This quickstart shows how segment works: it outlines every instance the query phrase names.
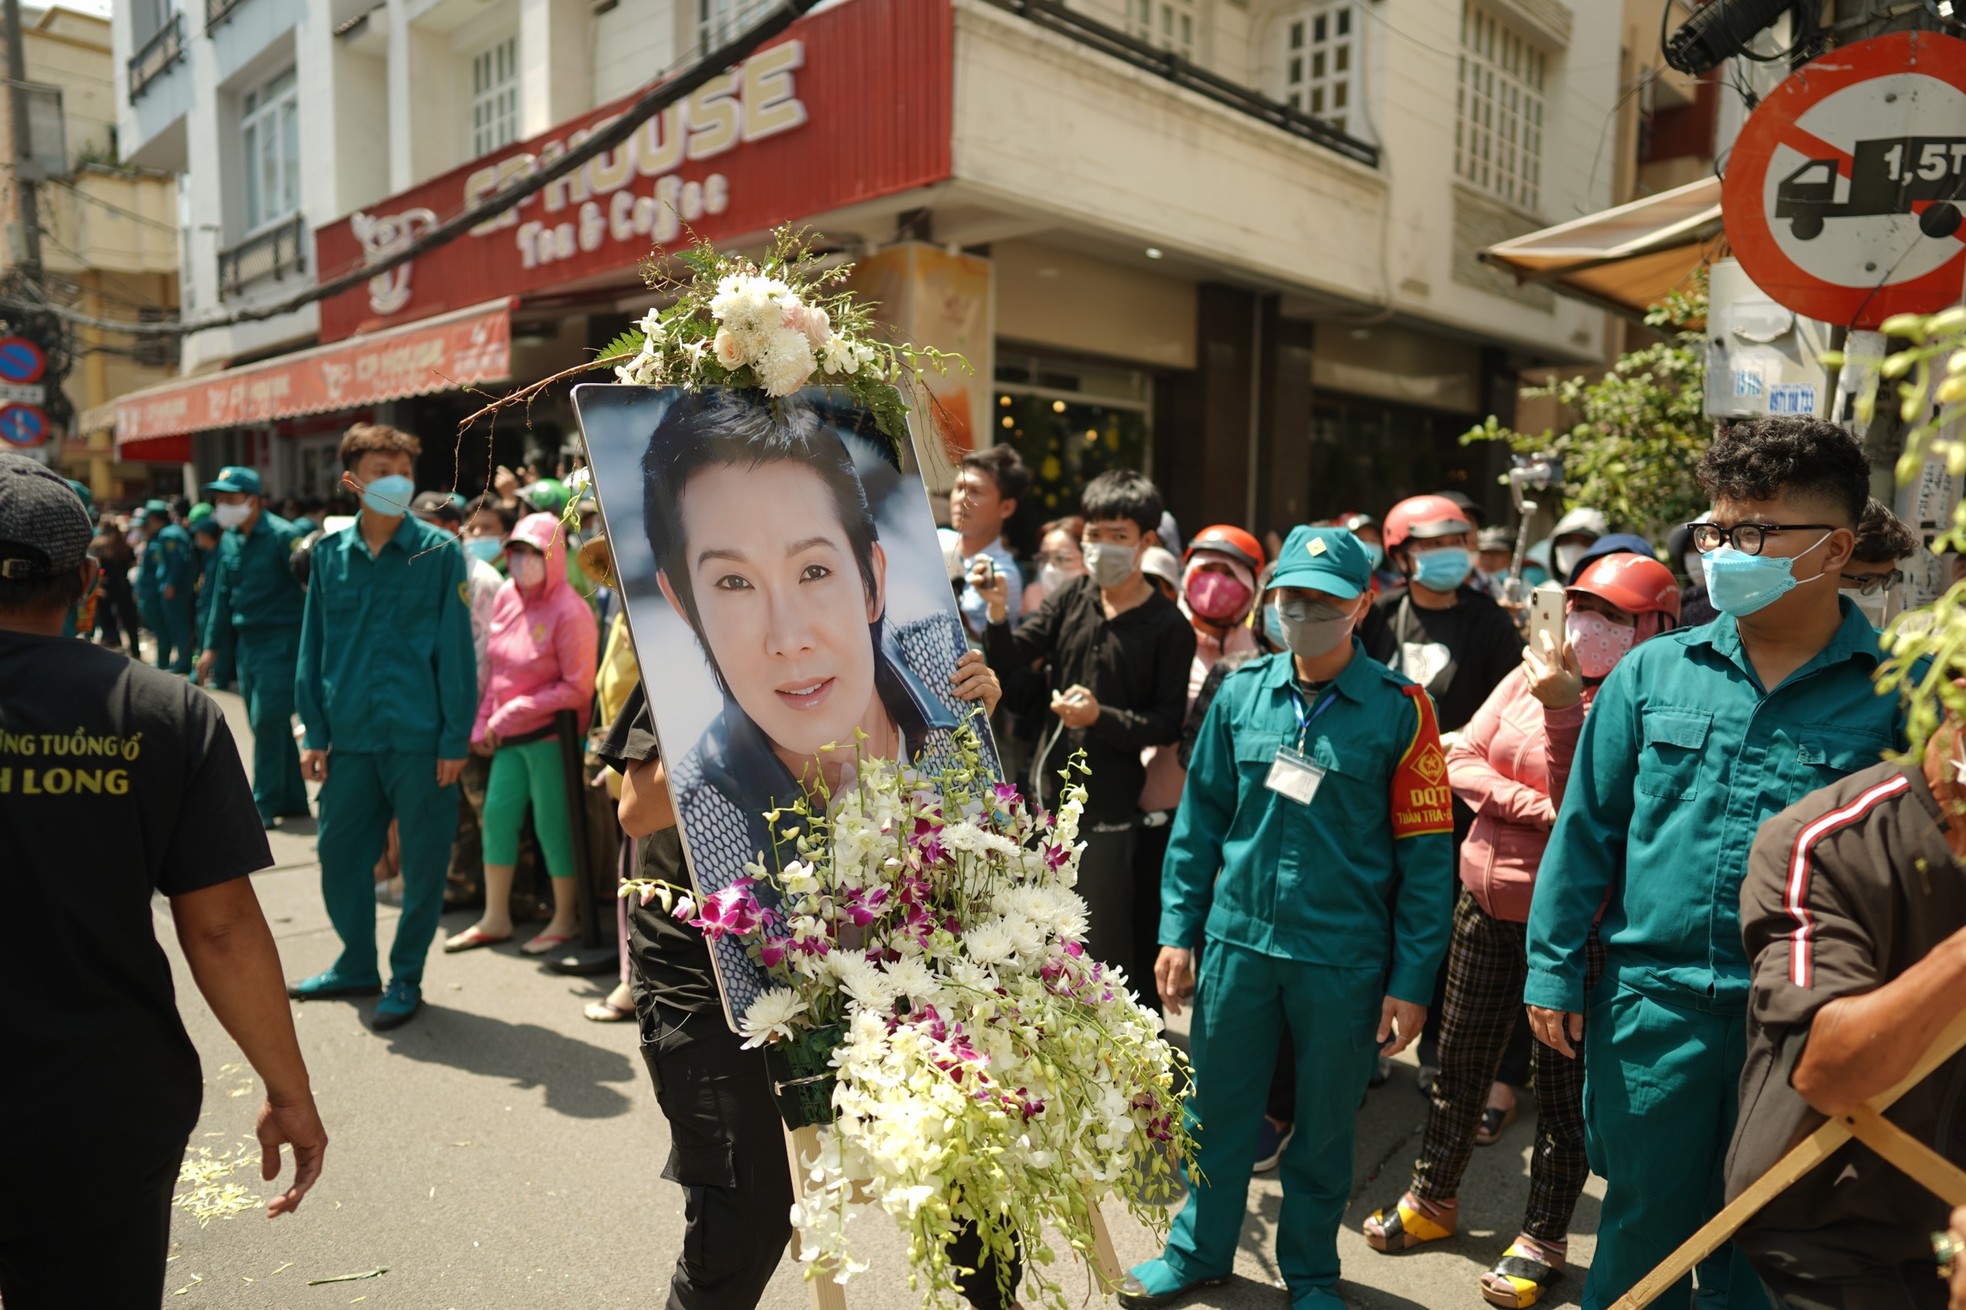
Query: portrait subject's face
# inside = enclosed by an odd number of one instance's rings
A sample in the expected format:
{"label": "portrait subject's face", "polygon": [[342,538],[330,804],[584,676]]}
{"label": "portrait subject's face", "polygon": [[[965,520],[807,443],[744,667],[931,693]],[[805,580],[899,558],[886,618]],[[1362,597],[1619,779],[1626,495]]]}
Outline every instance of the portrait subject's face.
{"label": "portrait subject's face", "polygon": [[869,596],[834,501],[820,475],[801,463],[782,459],[759,466],[717,465],[691,475],[680,501],[687,562],[703,635],[734,699],[758,727],[781,749],[809,756],[830,742],[850,750],[855,726],[864,719],[874,695],[875,661],[868,625],[882,615],[885,559],[878,545],[873,551],[876,591]]}

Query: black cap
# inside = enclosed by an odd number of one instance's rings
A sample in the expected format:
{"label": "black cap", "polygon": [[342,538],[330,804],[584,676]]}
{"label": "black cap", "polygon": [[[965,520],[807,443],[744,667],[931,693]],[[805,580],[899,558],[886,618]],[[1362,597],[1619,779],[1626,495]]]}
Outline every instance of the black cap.
{"label": "black cap", "polygon": [[426,491],[417,495],[412,502],[411,511],[418,518],[427,521],[436,521],[455,524],[463,522],[463,514],[455,499],[447,493],[439,491]]}
{"label": "black cap", "polygon": [[49,468],[22,455],[0,453],[0,580],[19,582],[43,580],[76,570],[85,557],[93,532],[88,513],[72,487]]}

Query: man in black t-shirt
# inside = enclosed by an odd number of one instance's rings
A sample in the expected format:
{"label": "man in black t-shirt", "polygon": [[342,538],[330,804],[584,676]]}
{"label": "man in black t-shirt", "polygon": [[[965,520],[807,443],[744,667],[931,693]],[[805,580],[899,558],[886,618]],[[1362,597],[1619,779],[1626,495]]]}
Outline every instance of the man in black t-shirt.
{"label": "man in black t-shirt", "polygon": [[0,954],[0,1046],[8,1060],[0,1093],[0,1300],[10,1309],[155,1306],[161,1301],[173,1187],[202,1096],[200,1064],[175,1004],[171,968],[152,928],[152,896],[161,892],[198,987],[267,1087],[257,1126],[264,1179],[276,1177],[283,1143],[294,1148],[295,1181],[267,1206],[272,1217],[294,1210],[318,1176],[326,1142],[291,1021],[277,952],[247,875],[273,862],[234,743],[216,706],[191,684],[98,646],[60,638],[65,612],[97,581],[88,516],[68,485],[31,459],[0,453],[0,851],[0,887],[22,928]]}

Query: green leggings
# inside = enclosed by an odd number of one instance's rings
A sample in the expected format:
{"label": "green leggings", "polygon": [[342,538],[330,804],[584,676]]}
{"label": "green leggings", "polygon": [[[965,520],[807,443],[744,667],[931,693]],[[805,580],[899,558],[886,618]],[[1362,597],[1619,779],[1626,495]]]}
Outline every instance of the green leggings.
{"label": "green leggings", "polygon": [[485,864],[507,866],[517,863],[520,828],[530,801],[535,831],[551,877],[566,878],[575,874],[561,745],[556,737],[499,748],[493,757],[482,818],[482,847]]}

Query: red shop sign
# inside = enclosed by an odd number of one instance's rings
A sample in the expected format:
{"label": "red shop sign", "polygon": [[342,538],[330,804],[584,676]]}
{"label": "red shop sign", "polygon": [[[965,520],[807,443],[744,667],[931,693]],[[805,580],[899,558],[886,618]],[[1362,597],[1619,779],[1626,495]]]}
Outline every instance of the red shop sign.
{"label": "red shop sign", "polygon": [[[642,126],[628,141],[468,234],[322,304],[320,337],[325,341],[471,304],[491,289],[522,294],[618,275],[624,283],[651,249],[691,239],[726,240],[838,208],[946,180],[950,174],[952,15],[947,0],[852,0],[798,22],[785,35]],[[317,267],[326,279],[402,248],[422,233],[551,161],[621,114],[632,95],[317,230]]]}

